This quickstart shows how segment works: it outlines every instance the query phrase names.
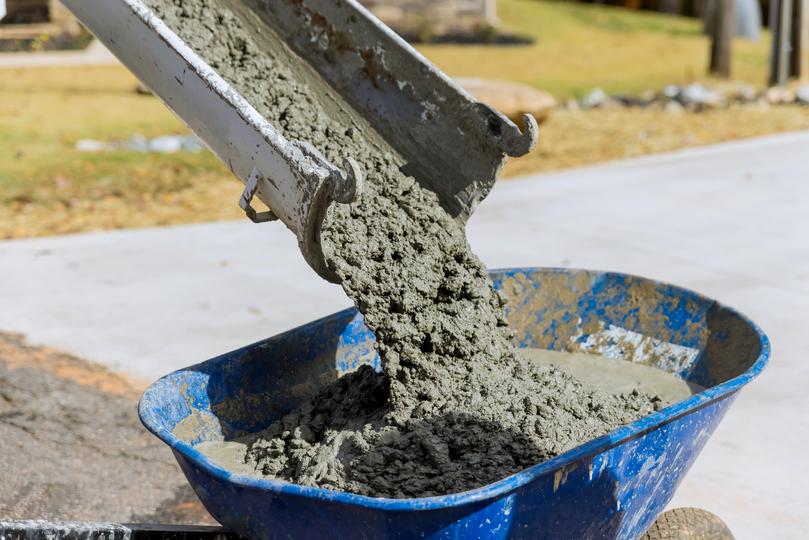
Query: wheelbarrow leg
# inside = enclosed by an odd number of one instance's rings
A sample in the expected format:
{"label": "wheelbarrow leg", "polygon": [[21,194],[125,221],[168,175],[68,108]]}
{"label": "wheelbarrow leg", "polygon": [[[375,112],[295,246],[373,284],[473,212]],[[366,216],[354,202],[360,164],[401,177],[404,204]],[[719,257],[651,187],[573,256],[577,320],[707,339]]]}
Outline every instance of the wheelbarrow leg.
{"label": "wheelbarrow leg", "polygon": [[132,524],[78,522],[50,522],[42,520],[18,521],[0,521],[0,540],[244,540],[243,538],[220,527],[168,525]]}
{"label": "wheelbarrow leg", "polygon": [[640,540],[734,540],[734,537],[727,525],[717,516],[705,510],[694,508],[678,508],[662,513]]}

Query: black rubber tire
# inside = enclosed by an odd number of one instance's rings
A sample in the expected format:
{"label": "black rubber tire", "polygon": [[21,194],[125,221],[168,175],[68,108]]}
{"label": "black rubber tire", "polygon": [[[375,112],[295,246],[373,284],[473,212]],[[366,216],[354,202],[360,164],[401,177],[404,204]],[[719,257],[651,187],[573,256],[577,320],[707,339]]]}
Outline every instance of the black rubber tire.
{"label": "black rubber tire", "polygon": [[679,508],[663,512],[640,540],[734,540],[734,537],[727,525],[717,516],[707,511],[696,508]]}

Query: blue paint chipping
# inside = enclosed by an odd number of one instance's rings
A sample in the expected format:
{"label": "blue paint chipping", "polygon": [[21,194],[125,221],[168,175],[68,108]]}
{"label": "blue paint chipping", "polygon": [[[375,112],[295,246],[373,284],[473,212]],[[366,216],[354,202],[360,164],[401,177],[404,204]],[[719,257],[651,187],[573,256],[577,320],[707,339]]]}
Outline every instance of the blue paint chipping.
{"label": "blue paint chipping", "polygon": [[[367,497],[265,479],[232,475],[211,462],[188,443],[214,436],[229,438],[264,428],[317,390],[312,381],[328,382],[363,362],[381,368],[373,338],[355,309],[349,309],[169,375],[155,382],[142,397],[139,410],[144,425],[172,448],[184,473],[207,509],[226,527],[255,539],[285,538],[502,539],[637,539],[665,507],[676,488],[740,390],[763,370],[771,353],[767,337],[751,321],[731,309],[691,291],[634,276],[596,271],[524,268],[494,271],[491,275],[497,289],[515,292],[506,311],[519,338],[519,345],[563,349],[588,337],[574,335],[577,320],[608,324],[679,346],[699,349],[696,360],[677,375],[707,387],[705,391],[505,479],[472,491],[438,497],[396,500]],[[202,420],[200,431],[183,441],[171,432],[191,414]],[[548,294],[546,283],[565,290],[565,301]],[[641,312],[655,315],[643,319]]]}

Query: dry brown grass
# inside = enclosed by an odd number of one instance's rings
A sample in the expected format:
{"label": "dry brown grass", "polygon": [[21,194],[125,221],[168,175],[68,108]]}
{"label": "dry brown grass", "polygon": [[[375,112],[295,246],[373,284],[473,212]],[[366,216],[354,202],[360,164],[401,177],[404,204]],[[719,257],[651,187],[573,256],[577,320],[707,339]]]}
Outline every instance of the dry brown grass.
{"label": "dry brown grass", "polygon": [[540,129],[540,143],[530,155],[509,162],[503,175],[508,177],[630,157],[795,130],[809,129],[809,107],[791,106],[779,106],[764,110],[750,106],[742,108],[711,111],[700,113],[684,113],[677,115],[658,110],[622,109],[618,110],[558,111]]}
{"label": "dry brown grass", "polygon": [[[135,80],[123,67],[108,67],[0,70],[0,238],[13,238],[238,218],[242,215],[237,205],[241,186],[211,153],[159,155],[123,151],[99,154],[80,153],[73,148],[78,139],[124,140],[137,133],[149,136],[186,132],[186,128],[155,98],[134,94]],[[422,51],[454,75],[488,76],[526,82],[554,91],[559,96],[580,94],[596,84],[615,92],[634,92],[672,82],[683,82],[704,71],[707,46],[697,21],[648,13],[640,13],[583,4],[529,0],[500,0],[498,4],[503,23],[513,31],[535,35],[537,42],[529,47],[428,46]],[[512,176],[783,131],[809,128],[809,108],[779,107],[765,111],[752,108],[674,115],[657,110],[609,110],[582,112],[559,111],[542,127],[539,147],[530,155],[510,163],[504,176]],[[751,80],[763,79],[766,63],[766,41],[737,45],[737,74]]]}
{"label": "dry brown grass", "polygon": [[235,203],[239,194],[239,185],[211,153],[160,155],[123,151],[95,154],[76,151],[75,144],[79,139],[124,140],[137,133],[148,137],[166,134],[186,133],[187,129],[156,98],[135,94],[136,79],[123,66],[0,70],[0,238],[14,238],[116,228],[138,227],[237,217]]}

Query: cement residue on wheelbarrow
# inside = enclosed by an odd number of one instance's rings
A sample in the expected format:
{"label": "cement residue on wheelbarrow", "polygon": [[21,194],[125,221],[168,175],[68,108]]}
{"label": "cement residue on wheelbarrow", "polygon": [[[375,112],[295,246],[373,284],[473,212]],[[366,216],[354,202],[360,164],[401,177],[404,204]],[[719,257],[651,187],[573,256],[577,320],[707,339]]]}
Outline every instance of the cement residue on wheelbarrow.
{"label": "cement residue on wheelbarrow", "polygon": [[656,410],[662,403],[659,397],[637,392],[609,395],[553,368],[538,366],[516,354],[503,313],[504,300],[492,287],[482,263],[469,249],[463,226],[441,207],[436,196],[402,171],[404,160],[348,105],[289,61],[291,53],[279,40],[258,32],[253,15],[227,8],[237,4],[215,0],[151,0],[147,3],[211,66],[287,138],[308,141],[334,163],[349,154],[359,162],[366,176],[365,188],[357,203],[330,207],[320,238],[327,261],[375,334],[384,369],[380,374],[366,367],[336,381],[249,442],[245,460],[255,473],[302,484],[375,496],[408,497],[456,492],[478,487],[535,464]]}

